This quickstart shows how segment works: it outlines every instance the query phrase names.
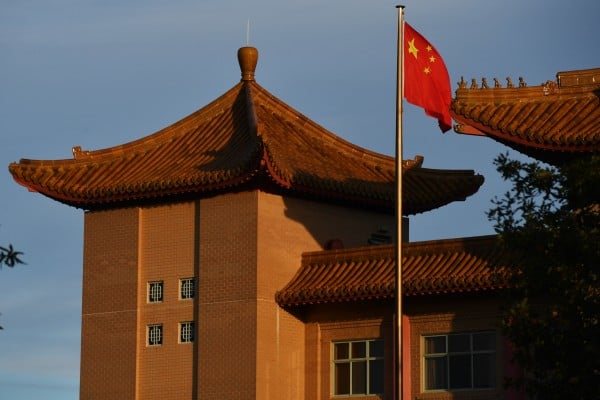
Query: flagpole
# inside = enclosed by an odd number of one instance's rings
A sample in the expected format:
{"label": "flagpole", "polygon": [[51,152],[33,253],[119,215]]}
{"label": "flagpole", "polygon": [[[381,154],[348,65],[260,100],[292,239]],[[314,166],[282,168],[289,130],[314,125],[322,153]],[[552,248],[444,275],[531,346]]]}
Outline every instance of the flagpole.
{"label": "flagpole", "polygon": [[403,371],[402,367],[403,355],[402,330],[402,246],[403,239],[402,230],[403,225],[402,222],[402,163],[403,158],[402,131],[403,98],[404,86],[404,44],[403,35],[404,25],[403,23],[404,5],[396,6],[398,13],[397,62],[396,116],[396,152],[395,156],[396,180],[396,278],[396,301],[395,320],[396,324],[395,328],[396,334],[394,339],[396,344],[395,364],[396,398],[402,400],[403,396]]}

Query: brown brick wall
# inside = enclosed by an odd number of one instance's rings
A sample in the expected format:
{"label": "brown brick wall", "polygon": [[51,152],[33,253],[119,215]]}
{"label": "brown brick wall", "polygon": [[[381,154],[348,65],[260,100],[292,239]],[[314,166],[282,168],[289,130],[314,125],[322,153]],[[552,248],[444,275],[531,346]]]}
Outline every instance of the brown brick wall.
{"label": "brown brick wall", "polygon": [[[138,341],[138,400],[165,399],[174,399],[181,400],[193,398],[194,363],[195,343],[179,343],[179,322],[194,321],[194,300],[179,300],[179,279],[195,276],[194,252],[195,238],[195,203],[178,204],[145,208],[141,210],[140,237],[140,279],[138,291],[139,318]],[[163,325],[163,344],[159,346],[147,346],[147,325],[157,323]],[[164,290],[162,303],[148,303],[148,284],[152,281],[162,281]]]}
{"label": "brown brick wall", "polygon": [[320,203],[277,196],[260,192],[258,199],[258,233],[257,314],[256,399],[299,399],[311,398],[306,392],[306,343],[304,323],[277,306],[274,299],[275,292],[284,287],[294,275],[300,266],[302,252],[322,250],[325,243],[331,239],[340,239],[347,246],[366,245],[370,235],[382,226],[391,227],[393,220],[391,216]]}
{"label": "brown brick wall", "polygon": [[[327,240],[340,239],[348,247],[366,244],[370,235],[382,226],[391,227],[394,217],[297,199],[290,199],[255,191],[220,196],[188,203],[91,213],[86,215],[83,330],[82,337],[82,398],[160,399],[303,399],[307,398],[306,363],[306,336],[304,322],[276,306],[273,295],[293,277],[300,265],[302,252],[322,249]],[[179,301],[179,278],[197,277],[197,298],[192,301]],[[179,322],[196,320],[196,340],[194,344],[179,344]],[[163,281],[165,297],[161,303],[147,303],[148,285],[152,281]],[[146,346],[148,324],[163,324],[163,345]]]}
{"label": "brown brick wall", "polygon": [[138,209],[130,209],[89,213],[85,213],[82,326],[80,396],[82,400],[104,400],[108,398],[135,399],[136,371],[136,332],[137,316],[138,254],[137,250],[139,214]]}
{"label": "brown brick wall", "polygon": [[236,194],[229,194],[209,199],[203,199],[200,203],[199,291],[198,314],[198,398],[203,400],[214,399],[238,400],[255,398],[256,388],[256,273],[257,195],[255,191]]}
{"label": "brown brick wall", "polygon": [[504,356],[503,352],[504,342],[500,334],[497,335],[496,349],[497,381],[498,388],[494,390],[488,390],[453,392],[423,392],[421,374],[422,368],[422,336],[434,334],[446,334],[454,332],[467,332],[487,330],[497,330],[500,315],[498,299],[491,295],[483,296],[475,296],[463,295],[461,296],[438,296],[416,297],[410,298],[407,302],[405,312],[409,315],[411,330],[410,346],[412,391],[411,399],[420,400],[487,400],[505,398],[502,388]]}
{"label": "brown brick wall", "polygon": [[[285,240],[284,243],[301,250],[295,256],[300,260],[301,253],[307,251],[322,250],[326,242],[331,239],[341,239],[346,248],[367,245],[371,234],[383,227],[394,234],[395,221],[393,215],[384,214],[313,201],[293,198],[282,198],[277,196],[261,193],[262,198],[272,198],[279,203],[280,212],[289,220],[288,224],[292,227],[294,223],[298,225],[298,229],[311,245],[302,249],[302,243],[297,245],[293,244],[294,236],[286,233],[286,229],[279,231]],[[270,229],[278,229],[276,225]]]}
{"label": "brown brick wall", "polygon": [[382,399],[391,400],[393,396],[393,378],[392,374],[393,362],[393,329],[391,317],[393,311],[391,302],[372,301],[359,304],[352,303],[346,304],[330,304],[322,305],[309,309],[306,314],[307,326],[306,340],[307,360],[307,398],[324,400],[334,398],[332,392],[332,343],[336,341],[382,339],[384,343],[385,358],[384,362],[385,374],[384,379],[385,393],[381,396],[353,397],[353,399],[364,400]]}
{"label": "brown brick wall", "polygon": [[[416,296],[405,299],[404,308],[409,320],[403,320],[404,328],[409,327],[409,341],[405,340],[404,352],[409,352],[409,360],[405,360],[405,373],[409,374],[411,392],[405,398],[413,400],[486,400],[502,398],[508,398],[502,388],[506,351],[506,341],[498,334],[497,341],[497,390],[487,390],[455,392],[437,392],[423,393],[421,386],[422,354],[422,335],[489,330],[497,330],[499,318],[498,299],[492,295],[478,296],[461,295],[453,296]],[[306,322],[306,398],[317,399],[331,399],[331,345],[332,341],[369,339],[381,337],[384,341],[386,360],[385,390],[384,399],[392,399],[393,382],[392,369],[394,350],[391,343],[395,340],[391,316],[394,309],[393,301],[369,302],[345,304],[325,304],[306,308],[301,316]]]}

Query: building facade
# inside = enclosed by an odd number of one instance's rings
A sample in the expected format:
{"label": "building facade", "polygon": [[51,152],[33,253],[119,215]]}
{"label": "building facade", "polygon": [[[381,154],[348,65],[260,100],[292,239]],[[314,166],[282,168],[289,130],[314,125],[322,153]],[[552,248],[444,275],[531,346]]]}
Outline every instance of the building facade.
{"label": "building facade", "polygon": [[[74,147],[72,160],[22,160],[9,166],[15,180],[31,190],[85,211],[81,369],[81,399],[327,399],[340,397],[392,399],[395,395],[395,265],[393,229],[395,225],[395,160],[344,141],[301,114],[261,87],[253,78],[258,55],[254,48],[242,48],[238,53],[243,80],[213,102],[167,128],[133,142],[93,152]],[[403,392],[406,399],[487,399],[519,397],[503,390],[502,377],[511,371],[509,348],[497,331],[498,305],[497,291],[502,289],[502,258],[493,236],[403,244]],[[408,233],[408,216],[466,199],[478,190],[484,179],[470,170],[424,169],[422,157],[402,162],[404,227]]]}

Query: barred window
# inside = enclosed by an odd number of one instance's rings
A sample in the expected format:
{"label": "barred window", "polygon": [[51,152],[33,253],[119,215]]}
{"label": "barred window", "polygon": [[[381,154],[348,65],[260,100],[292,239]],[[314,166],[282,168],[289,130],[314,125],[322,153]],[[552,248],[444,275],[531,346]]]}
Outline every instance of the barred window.
{"label": "barred window", "polygon": [[355,341],[337,342],[333,343],[333,395],[356,396],[378,394],[382,394],[384,390],[384,377],[383,340],[364,340],[362,341]]}
{"label": "barred window", "polygon": [[180,343],[192,343],[194,340],[194,334],[195,326],[194,322],[183,322],[179,324],[180,338]]}
{"label": "barred window", "polygon": [[424,360],[424,383],[426,391],[438,390],[477,389],[494,388],[496,384],[496,332],[473,332],[442,335],[425,336],[423,340],[424,350],[423,354]]}
{"label": "barred window", "polygon": [[193,278],[185,278],[180,280],[180,299],[182,300],[193,299],[195,296],[195,279]]}
{"label": "barred window", "polygon": [[148,287],[148,302],[150,303],[161,302],[163,301],[163,282],[161,281],[155,281],[153,282],[149,282]]}
{"label": "barred window", "polygon": [[148,346],[158,346],[162,345],[163,337],[163,328],[162,324],[155,324],[151,325],[148,325],[147,330],[147,342]]}

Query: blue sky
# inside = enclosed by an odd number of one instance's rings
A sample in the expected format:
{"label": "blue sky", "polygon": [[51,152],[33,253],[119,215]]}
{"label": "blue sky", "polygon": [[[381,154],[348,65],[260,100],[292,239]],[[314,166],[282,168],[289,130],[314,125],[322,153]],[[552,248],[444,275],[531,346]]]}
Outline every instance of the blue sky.
{"label": "blue sky", "polygon": [[[83,212],[30,192],[14,183],[7,170],[8,164],[21,158],[44,159],[70,158],[72,146],[95,150],[124,143],[155,132],[209,103],[239,81],[236,51],[246,43],[246,27],[250,19],[250,43],[261,52],[255,79],[274,95],[343,138],[374,151],[394,155],[395,135],[396,2],[351,0],[342,1],[208,0],[0,0],[0,163],[5,169],[0,175],[0,244],[12,243],[24,252],[28,266],[0,271],[0,347],[0,399],[78,399],[82,258]],[[499,3],[476,0],[406,0],[406,20],[436,46],[446,62],[454,90],[462,75],[466,79],[523,77],[530,86],[554,79],[558,71],[600,67],[600,53],[598,49],[600,1],[508,0]],[[404,159],[423,154],[425,168],[473,169],[487,178],[483,188],[469,199],[411,219],[411,241],[488,234],[494,231],[484,215],[493,197],[507,190],[491,163],[495,156],[508,149],[488,139],[463,136],[450,132],[441,135],[434,120],[407,103],[404,118]]]}

